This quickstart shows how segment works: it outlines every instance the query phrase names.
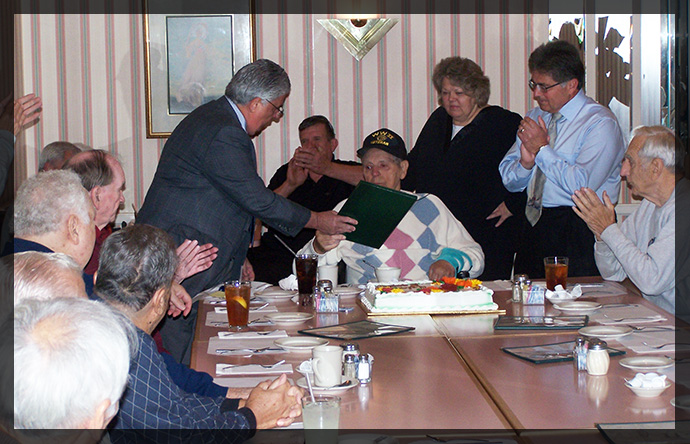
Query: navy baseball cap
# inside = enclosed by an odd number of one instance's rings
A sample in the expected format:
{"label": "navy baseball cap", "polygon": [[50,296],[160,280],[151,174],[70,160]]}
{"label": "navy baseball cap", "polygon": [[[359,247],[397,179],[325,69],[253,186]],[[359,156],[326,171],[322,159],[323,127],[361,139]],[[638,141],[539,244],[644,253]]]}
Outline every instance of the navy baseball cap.
{"label": "navy baseball cap", "polygon": [[386,128],[381,128],[366,137],[361,148],[357,152],[358,157],[362,158],[367,151],[372,148],[376,148],[386,152],[402,160],[406,160],[407,156],[407,151],[403,139],[396,133]]}

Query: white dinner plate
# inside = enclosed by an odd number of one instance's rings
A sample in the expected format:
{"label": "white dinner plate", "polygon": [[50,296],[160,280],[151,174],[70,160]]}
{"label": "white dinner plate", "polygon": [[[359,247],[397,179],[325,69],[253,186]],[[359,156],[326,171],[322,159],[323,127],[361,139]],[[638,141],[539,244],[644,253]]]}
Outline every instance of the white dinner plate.
{"label": "white dinner plate", "polygon": [[[343,392],[348,390],[358,385],[359,381],[356,379],[352,379],[349,384],[344,386],[328,387],[318,387],[312,382],[312,391],[316,394],[330,394]],[[303,377],[296,381],[297,385],[308,390],[308,385],[305,378]]]}
{"label": "white dinner plate", "polygon": [[399,441],[395,438],[387,435],[377,434],[345,434],[338,436],[338,444],[399,444]]}
{"label": "white dinner plate", "polygon": [[671,399],[671,403],[674,407],[686,410],[690,410],[690,395],[685,395],[677,397]]}
{"label": "white dinner plate", "polygon": [[591,337],[596,337],[602,339],[617,339],[624,336],[628,335],[632,332],[632,328],[625,326],[590,326],[579,329],[578,333],[584,336]]}
{"label": "white dinner plate", "polygon": [[345,299],[355,297],[363,291],[356,286],[346,286],[340,287],[340,286],[333,289],[334,293],[340,296],[341,299]]}
{"label": "white dinner plate", "polygon": [[620,365],[627,368],[638,371],[649,371],[668,368],[674,365],[674,361],[670,358],[658,356],[636,356],[625,358],[620,360]]}
{"label": "white dinner plate", "polygon": [[269,286],[255,293],[256,296],[266,299],[288,299],[292,297],[298,293],[294,290],[284,290],[277,286]]}
{"label": "white dinner plate", "polygon": [[324,338],[308,337],[289,337],[285,338],[275,339],[274,344],[289,351],[296,352],[310,352],[314,347],[327,344],[330,342]]}
{"label": "white dinner plate", "polygon": [[564,302],[554,303],[554,308],[566,312],[578,312],[593,311],[601,308],[602,304],[596,302],[586,301],[568,301]]}
{"label": "white dinner plate", "polygon": [[278,313],[268,313],[264,316],[268,319],[277,324],[296,324],[301,323],[313,318],[314,316],[313,314],[300,312],[280,312]]}

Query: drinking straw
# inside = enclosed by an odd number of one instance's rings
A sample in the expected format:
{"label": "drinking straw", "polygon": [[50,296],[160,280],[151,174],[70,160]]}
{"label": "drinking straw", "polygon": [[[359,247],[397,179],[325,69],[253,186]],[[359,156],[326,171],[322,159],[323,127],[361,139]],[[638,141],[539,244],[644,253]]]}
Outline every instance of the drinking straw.
{"label": "drinking straw", "polygon": [[309,360],[302,362],[299,367],[299,371],[303,372],[305,376],[307,383],[312,402],[315,402],[312,386],[310,380],[309,375],[312,371],[312,361],[310,358]]}
{"label": "drinking straw", "polygon": [[277,234],[273,233],[274,237],[291,253],[295,258],[297,255],[279,236]]}

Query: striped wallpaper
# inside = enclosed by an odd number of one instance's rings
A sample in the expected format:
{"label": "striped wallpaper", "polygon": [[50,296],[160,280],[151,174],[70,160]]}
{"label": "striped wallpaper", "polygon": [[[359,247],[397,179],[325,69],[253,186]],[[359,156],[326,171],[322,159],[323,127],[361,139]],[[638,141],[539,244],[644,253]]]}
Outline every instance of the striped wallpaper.
{"label": "striped wallpaper", "polygon": [[[389,15],[400,20],[373,50],[358,62],[315,21],[327,15],[260,15],[256,17],[256,56],[274,60],[286,69],[292,81],[292,92],[286,103],[286,115],[279,124],[274,124],[255,140],[258,152],[259,174],[267,181],[279,166],[287,161],[298,144],[297,126],[305,116],[322,113],[332,120],[340,142],[337,154],[340,159],[354,159],[357,146],[369,132],[385,126],[399,133],[410,146],[438,101],[430,80],[433,65],[444,56],[459,55],[471,58],[481,65],[493,83],[490,102],[523,114],[533,105],[526,86],[528,78],[526,61],[532,49],[547,40],[549,16],[512,14],[500,15]],[[114,152],[124,164],[127,183],[125,213],[131,212],[131,205],[140,206],[153,177],[165,139],[146,139],[142,15],[43,15],[17,16],[18,94],[34,92],[43,97],[44,109],[42,122],[27,131],[18,141],[24,152],[17,156],[16,177],[20,179],[36,172],[40,147],[56,140],[67,140]]]}

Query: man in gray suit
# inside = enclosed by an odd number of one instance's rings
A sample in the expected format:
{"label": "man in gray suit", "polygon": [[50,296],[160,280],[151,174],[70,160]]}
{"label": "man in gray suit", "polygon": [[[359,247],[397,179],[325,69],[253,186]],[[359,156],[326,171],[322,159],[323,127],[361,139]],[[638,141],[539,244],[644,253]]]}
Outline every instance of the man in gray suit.
{"label": "man in gray suit", "polygon": [[[239,279],[252,237],[254,217],[286,235],[293,236],[305,227],[336,234],[354,231],[356,220],[339,216],[333,211],[313,212],[270,191],[257,173],[256,154],[251,140],[274,122],[279,122],[283,115],[283,106],[292,88],[287,74],[280,66],[269,60],[261,59],[243,67],[234,76],[226,88],[225,96],[197,108],[177,126],[164,146],[156,173],[136,222],[150,224],[166,230],[178,244],[185,239],[196,239],[201,243],[211,243],[218,247],[218,257],[209,269],[185,280],[182,284],[191,295],[229,279]],[[193,320],[196,316],[196,306],[187,319],[166,320],[162,332],[165,347],[180,361],[186,363],[189,356],[188,344],[193,333]],[[171,324],[184,323],[184,333],[171,331]],[[254,274],[246,270],[245,278]]]}

